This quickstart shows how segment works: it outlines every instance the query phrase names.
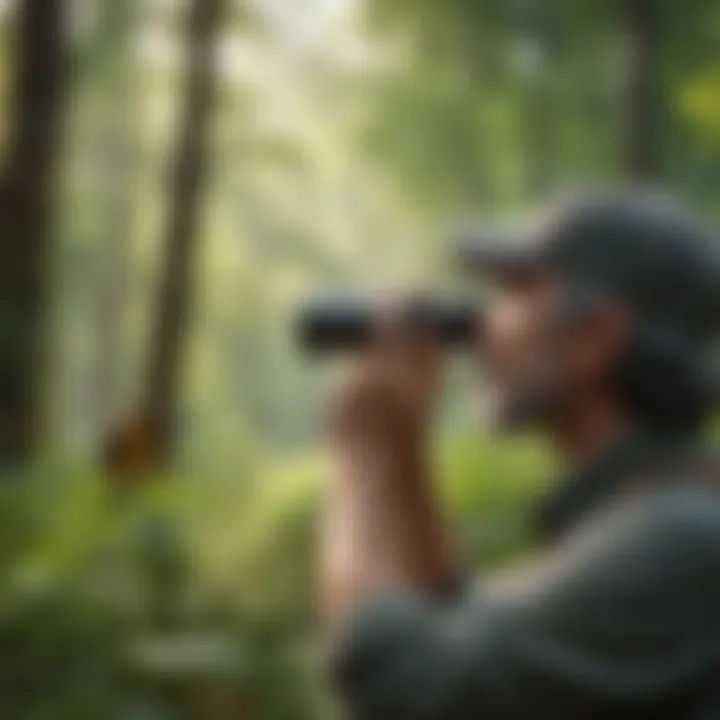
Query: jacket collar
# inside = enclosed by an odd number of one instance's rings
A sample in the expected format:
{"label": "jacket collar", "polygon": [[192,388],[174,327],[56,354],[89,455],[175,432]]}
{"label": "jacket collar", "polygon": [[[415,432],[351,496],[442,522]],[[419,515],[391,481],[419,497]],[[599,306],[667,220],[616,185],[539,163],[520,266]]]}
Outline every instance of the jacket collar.
{"label": "jacket collar", "polygon": [[536,508],[535,527],[539,538],[544,541],[552,541],[567,531],[590,512],[625,489],[630,482],[641,474],[651,480],[655,477],[666,477],[669,470],[679,466],[697,444],[697,438],[684,436],[667,437],[638,432],[622,437],[553,484],[553,489],[541,499]]}

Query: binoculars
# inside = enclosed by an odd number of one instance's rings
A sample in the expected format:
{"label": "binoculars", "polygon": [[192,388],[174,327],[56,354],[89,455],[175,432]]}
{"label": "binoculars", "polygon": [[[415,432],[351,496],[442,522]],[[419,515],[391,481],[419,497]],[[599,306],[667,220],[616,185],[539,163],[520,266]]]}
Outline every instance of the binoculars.
{"label": "binoculars", "polygon": [[[379,304],[370,300],[342,298],[311,301],[301,309],[297,322],[301,346],[308,352],[325,354],[360,350],[370,345],[380,329],[381,308]],[[404,313],[402,322],[407,323],[408,330],[421,332],[433,336],[443,345],[449,348],[471,347],[475,343],[480,314],[476,305],[468,301],[431,298],[423,298],[412,302]]]}
{"label": "binoculars", "polygon": [[[304,305],[298,313],[297,328],[301,347],[308,352],[318,354],[328,354],[361,350],[371,344],[381,328],[383,309],[381,303],[371,299],[343,295],[314,300]],[[429,295],[414,299],[403,310],[401,323],[407,323],[407,328],[430,335],[448,349],[472,348],[477,344],[478,331],[482,323],[482,312],[475,300],[440,298]],[[480,259],[474,237],[456,232],[453,251],[454,262],[458,267],[467,271],[476,268]]]}

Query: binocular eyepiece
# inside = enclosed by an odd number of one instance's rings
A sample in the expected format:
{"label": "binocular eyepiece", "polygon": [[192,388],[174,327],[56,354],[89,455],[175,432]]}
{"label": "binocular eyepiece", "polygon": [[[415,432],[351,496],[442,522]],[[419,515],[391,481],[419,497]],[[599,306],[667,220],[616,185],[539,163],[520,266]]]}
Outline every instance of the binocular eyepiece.
{"label": "binocular eyepiece", "polygon": [[[299,340],[306,351],[324,354],[347,351],[358,351],[371,344],[380,327],[381,308],[378,303],[368,300],[344,298],[336,298],[310,302],[301,309],[298,319]],[[471,347],[475,342],[480,315],[477,306],[469,301],[423,298],[411,303],[404,316],[409,328],[435,336],[440,343],[449,348]]]}

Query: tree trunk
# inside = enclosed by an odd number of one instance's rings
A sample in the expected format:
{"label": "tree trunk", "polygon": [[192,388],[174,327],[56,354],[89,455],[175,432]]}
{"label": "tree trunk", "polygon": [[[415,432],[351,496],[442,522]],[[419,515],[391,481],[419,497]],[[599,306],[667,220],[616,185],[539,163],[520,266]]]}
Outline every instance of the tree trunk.
{"label": "tree trunk", "polygon": [[554,164],[556,159],[555,132],[554,101],[552,83],[552,68],[546,67],[550,62],[550,45],[545,37],[538,36],[536,40],[538,66],[528,84],[528,107],[525,121],[526,157],[527,169],[526,196],[533,201],[544,199],[550,191],[554,178]]}
{"label": "tree trunk", "polygon": [[97,250],[97,280],[94,318],[96,325],[96,352],[93,369],[93,397],[92,418],[98,439],[106,437],[116,416],[119,404],[119,389],[125,339],[125,314],[132,233],[134,229],[136,190],[138,177],[140,128],[135,83],[137,70],[132,61],[131,33],[134,10],[134,0],[114,0],[105,7],[104,29],[99,38],[106,53],[104,70],[98,79],[102,86],[99,90],[104,109],[100,129],[102,151],[98,160],[112,171],[103,173],[98,201],[101,205],[102,228],[100,234],[102,241]]}
{"label": "tree trunk", "polygon": [[65,87],[66,49],[64,30],[67,6],[64,0],[25,0],[19,4],[17,71],[12,99],[8,151],[0,188],[0,229],[2,233],[0,269],[0,462],[11,468],[21,468],[37,452],[42,428],[41,389],[45,356],[49,301],[50,230],[53,217],[54,172],[58,149]]}
{"label": "tree trunk", "polygon": [[524,157],[524,198],[533,202],[546,199],[554,183],[557,162],[556,119],[555,113],[557,100],[555,90],[557,21],[553,4],[533,1],[523,5],[524,11],[519,18],[517,30],[520,45],[514,49],[522,56],[518,59],[519,66],[516,71],[519,75],[522,98],[521,109],[522,116],[521,145]]}
{"label": "tree trunk", "polygon": [[171,446],[178,401],[178,390],[184,337],[187,329],[191,295],[193,262],[201,207],[201,195],[214,91],[214,49],[222,12],[223,0],[194,0],[188,23],[188,44],[189,48],[187,88],[184,109],[180,121],[178,142],[172,175],[171,198],[162,258],[163,263],[156,317],[151,335],[143,398],[139,413],[109,442],[107,461],[111,471],[135,475],[156,471],[167,461]]}
{"label": "tree trunk", "polygon": [[624,175],[629,179],[639,181],[649,181],[660,177],[662,164],[661,129],[662,123],[658,79],[661,56],[661,0],[622,0],[625,64],[622,81],[622,160]]}

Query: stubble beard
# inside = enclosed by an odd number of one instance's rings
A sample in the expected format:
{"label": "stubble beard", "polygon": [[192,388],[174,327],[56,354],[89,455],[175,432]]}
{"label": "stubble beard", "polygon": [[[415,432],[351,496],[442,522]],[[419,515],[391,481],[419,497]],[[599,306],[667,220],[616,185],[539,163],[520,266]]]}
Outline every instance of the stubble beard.
{"label": "stubble beard", "polygon": [[549,423],[565,404],[566,394],[564,390],[562,374],[554,361],[548,358],[541,362],[537,359],[533,360],[525,371],[511,382],[499,383],[490,383],[481,396],[480,415],[482,424],[492,432],[503,434],[510,434],[531,430],[540,429]]}

